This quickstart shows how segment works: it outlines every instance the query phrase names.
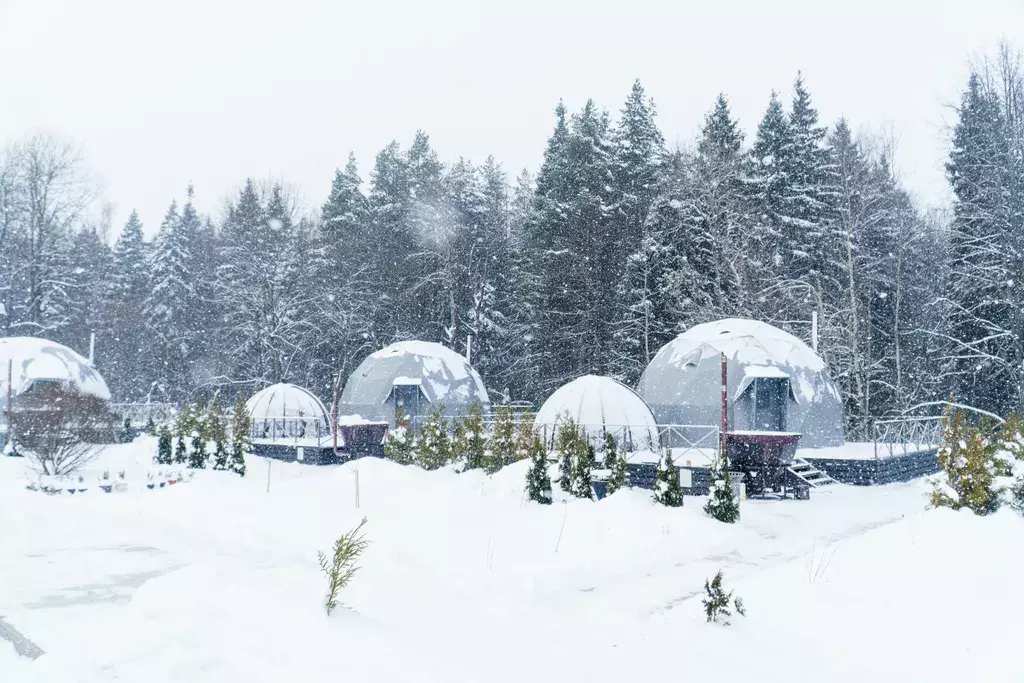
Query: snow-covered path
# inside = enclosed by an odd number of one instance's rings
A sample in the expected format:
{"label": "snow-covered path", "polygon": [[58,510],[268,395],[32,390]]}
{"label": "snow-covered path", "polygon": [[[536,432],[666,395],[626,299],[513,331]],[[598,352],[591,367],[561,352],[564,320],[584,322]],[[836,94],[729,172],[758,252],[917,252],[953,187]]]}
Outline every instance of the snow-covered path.
{"label": "snow-covered path", "polygon": [[[942,511],[926,511],[922,482],[874,488],[840,487],[806,501],[746,502],[740,524],[726,527],[701,515],[699,498],[677,511],[650,505],[647,491],[622,492],[598,503],[572,500],[545,508],[522,503],[523,463],[494,475],[431,473],[368,459],[360,462],[360,509],[355,509],[353,473],[349,467],[317,468],[274,463],[271,491],[266,494],[265,463],[252,461],[248,479],[206,471],[193,482],[162,490],[52,498],[20,488],[14,463],[0,461],[0,540],[5,559],[0,570],[0,614],[48,653],[29,667],[0,647],[0,680],[18,665],[19,680],[68,680],[227,681],[331,680],[392,681],[521,681],[542,668],[541,680],[628,680],[671,671],[712,672],[723,657],[737,673],[768,665],[784,666],[788,680],[861,680],[885,659],[911,659],[936,648],[922,634],[936,627],[943,610],[975,608],[934,599],[945,582],[934,574],[934,562],[951,562],[968,586],[956,589],[968,599],[973,593],[971,556],[994,544],[996,557],[982,569],[998,586],[1024,539],[1024,522],[1007,514],[984,520]],[[342,598],[349,608],[326,620],[320,607],[322,585],[315,554],[365,515],[371,544],[360,572]],[[700,602],[704,580],[721,568],[752,614],[728,629],[704,625]],[[982,641],[967,639],[964,647],[988,651],[1001,641],[997,628]],[[150,446],[143,440],[118,456],[144,461]],[[953,680],[957,659],[927,680]],[[796,659],[786,652],[794,638],[806,643]],[[1024,599],[1012,594],[1006,608],[1024,608]],[[852,627],[870,617],[879,610],[877,625]]]}

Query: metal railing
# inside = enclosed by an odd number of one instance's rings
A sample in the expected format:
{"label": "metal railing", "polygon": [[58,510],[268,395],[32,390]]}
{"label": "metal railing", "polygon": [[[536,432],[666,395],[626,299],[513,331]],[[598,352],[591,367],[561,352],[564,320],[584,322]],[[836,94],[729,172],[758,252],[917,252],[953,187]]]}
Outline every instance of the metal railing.
{"label": "metal railing", "polygon": [[112,411],[118,415],[122,421],[127,418],[133,426],[141,427],[146,425],[151,418],[156,425],[169,423],[174,420],[178,412],[178,404],[170,403],[121,403],[111,404]]}
{"label": "metal railing", "polygon": [[928,416],[926,417],[909,417],[875,421],[873,426],[874,459],[893,457],[926,450],[938,447],[942,440],[941,416]]}
{"label": "metal railing", "polygon": [[265,417],[252,419],[250,426],[250,438],[258,442],[271,442],[314,443],[319,447],[333,443],[333,432],[330,426],[324,420],[311,417],[305,417],[283,416],[284,417]]}

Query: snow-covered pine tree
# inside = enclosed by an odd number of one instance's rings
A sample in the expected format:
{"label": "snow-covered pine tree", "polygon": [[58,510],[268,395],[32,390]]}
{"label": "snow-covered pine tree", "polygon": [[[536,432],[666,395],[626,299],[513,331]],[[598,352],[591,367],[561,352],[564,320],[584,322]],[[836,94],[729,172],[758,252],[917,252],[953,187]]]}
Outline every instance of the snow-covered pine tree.
{"label": "snow-covered pine tree", "polygon": [[251,419],[246,407],[246,403],[244,395],[238,392],[232,416],[231,455],[228,469],[234,473],[244,477],[246,470],[245,456],[252,452],[251,435]]}
{"label": "snow-covered pine tree", "polygon": [[412,426],[412,421],[402,406],[397,406],[395,416],[395,427],[389,430],[384,445],[385,457],[400,465],[412,465],[414,461],[416,439]]}
{"label": "snow-covered pine tree", "polygon": [[486,466],[486,437],[482,406],[475,401],[468,406],[466,415],[459,421],[456,440],[458,444],[456,451],[464,464],[464,470],[478,469]]}
{"label": "snow-covered pine tree", "polygon": [[188,443],[193,430],[194,419],[193,415],[192,404],[186,404],[181,407],[176,419],[174,432],[175,444],[174,462],[177,464],[184,464],[188,459]]}
{"label": "snow-covered pine tree", "polygon": [[547,452],[539,437],[534,436],[529,448],[529,457],[531,461],[531,466],[527,473],[527,495],[530,500],[546,505],[552,503],[553,498],[551,481],[548,471],[548,463]]}
{"label": "snow-covered pine tree", "polygon": [[679,472],[673,461],[670,450],[667,449],[659,464],[654,494],[654,502],[670,507],[681,507],[684,503],[684,494],[681,486]]}
{"label": "snow-covered pine tree", "polygon": [[514,461],[516,448],[514,415],[512,409],[507,406],[497,406],[494,410],[494,420],[490,445],[490,457],[488,462],[485,466],[489,473],[495,472]]}
{"label": "snow-covered pine tree", "polygon": [[938,462],[942,471],[933,481],[932,505],[956,509],[967,508],[979,515],[986,515],[998,510],[1000,493],[995,486],[996,475],[994,459],[996,452],[994,441],[983,427],[972,427],[967,424],[965,412],[950,406],[943,417],[943,442],[938,451]]}
{"label": "snow-covered pine tree", "polygon": [[629,478],[625,453],[619,453],[614,435],[608,431],[605,436],[605,443],[603,456],[604,466],[609,472],[606,489],[607,496],[621,489],[629,487]]}
{"label": "snow-covered pine tree", "polygon": [[533,423],[527,414],[519,414],[515,415],[516,429],[516,436],[514,461],[518,462],[529,458],[533,446],[533,442],[536,436],[533,427]]}
{"label": "snow-covered pine tree", "polygon": [[223,418],[223,412],[216,394],[208,407],[206,423],[207,438],[214,442],[212,458],[214,470],[227,470],[230,454],[227,439],[227,435]]}
{"label": "snow-covered pine tree", "polygon": [[199,396],[194,403],[192,409],[191,438],[188,459],[188,468],[193,469],[205,469],[208,457],[207,451],[208,433],[208,421],[207,407],[203,399]]}
{"label": "snow-covered pine tree", "polygon": [[172,464],[173,458],[173,453],[172,436],[170,430],[166,425],[162,425],[159,430],[158,444],[156,460],[156,464],[167,465]]}
{"label": "snow-covered pine tree", "polygon": [[438,404],[420,422],[416,437],[415,447],[417,464],[427,470],[435,470],[450,464],[452,455],[451,438],[448,431],[448,424],[444,414],[443,404]]}
{"label": "snow-covered pine tree", "polygon": [[710,488],[708,501],[703,509],[705,513],[721,522],[728,523],[735,523],[739,518],[740,513],[739,504],[733,488],[728,466],[727,456],[722,452],[715,460],[710,473]]}
{"label": "snow-covered pine tree", "polygon": [[577,498],[593,499],[594,495],[592,481],[592,471],[595,460],[595,452],[593,446],[583,438],[576,444],[577,456],[574,463],[571,488],[573,493]]}
{"label": "snow-covered pine tree", "polygon": [[565,416],[558,426],[555,441],[555,450],[558,454],[559,474],[558,484],[563,493],[573,493],[574,474],[576,469],[575,463],[580,451],[578,445],[582,438],[577,425],[571,417]]}

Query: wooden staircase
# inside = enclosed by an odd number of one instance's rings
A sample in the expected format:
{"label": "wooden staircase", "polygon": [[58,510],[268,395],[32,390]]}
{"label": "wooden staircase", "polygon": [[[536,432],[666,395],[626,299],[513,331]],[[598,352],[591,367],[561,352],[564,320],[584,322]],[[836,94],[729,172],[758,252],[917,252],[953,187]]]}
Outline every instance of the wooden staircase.
{"label": "wooden staircase", "polygon": [[836,484],[838,482],[820,470],[803,458],[794,458],[786,469],[788,473],[810,488],[819,488]]}

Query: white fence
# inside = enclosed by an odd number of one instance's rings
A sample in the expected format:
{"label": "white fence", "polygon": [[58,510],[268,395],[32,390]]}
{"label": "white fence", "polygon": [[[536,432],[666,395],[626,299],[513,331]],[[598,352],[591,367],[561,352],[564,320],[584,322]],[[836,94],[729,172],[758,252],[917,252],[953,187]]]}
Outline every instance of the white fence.
{"label": "white fence", "polygon": [[873,428],[874,455],[876,459],[892,457],[937,448],[942,440],[941,416],[930,416],[928,417],[914,417],[874,421]]}

